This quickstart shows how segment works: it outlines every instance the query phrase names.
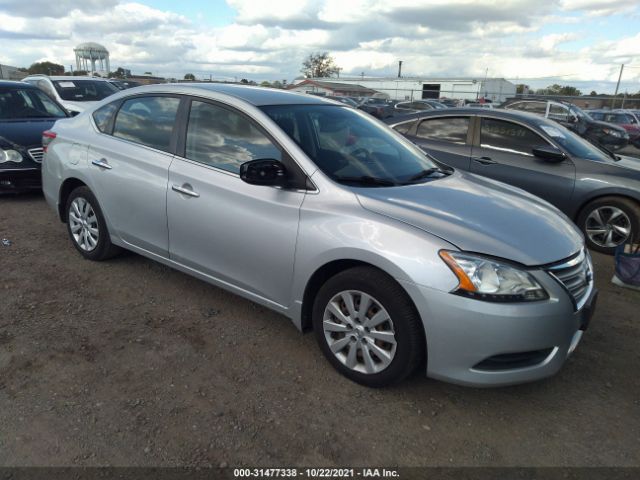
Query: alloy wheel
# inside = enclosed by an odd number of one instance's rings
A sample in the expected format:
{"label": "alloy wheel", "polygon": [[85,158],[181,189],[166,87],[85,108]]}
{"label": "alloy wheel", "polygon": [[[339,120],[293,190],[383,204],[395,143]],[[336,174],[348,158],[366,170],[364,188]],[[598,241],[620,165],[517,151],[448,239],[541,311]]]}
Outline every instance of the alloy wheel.
{"label": "alloy wheel", "polygon": [[99,240],[99,231],[98,220],[94,210],[90,203],[84,197],[77,197],[72,202],[68,214],[68,219],[71,233],[77,245],[83,250],[89,252],[95,249]]}
{"label": "alloy wheel", "polygon": [[586,218],[585,229],[587,235],[592,242],[601,247],[614,248],[623,243],[627,240],[631,232],[631,222],[629,217],[622,209],[611,206],[603,206],[593,210]]}
{"label": "alloy wheel", "polygon": [[397,345],[393,322],[387,311],[375,298],[361,291],[349,290],[340,292],[333,296],[325,308],[323,318],[323,328],[326,341],[333,355],[343,364],[350,369],[365,374],[376,374],[386,369],[394,359]]}

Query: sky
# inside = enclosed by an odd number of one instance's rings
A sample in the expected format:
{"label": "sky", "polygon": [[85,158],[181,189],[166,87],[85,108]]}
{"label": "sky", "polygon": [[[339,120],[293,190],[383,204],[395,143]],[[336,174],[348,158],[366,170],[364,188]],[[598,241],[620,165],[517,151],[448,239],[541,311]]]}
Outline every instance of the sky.
{"label": "sky", "polygon": [[109,51],[112,71],[121,66],[137,74],[151,72],[155,75],[180,78],[191,72],[199,79],[292,80],[300,75],[301,62],[312,52],[329,52],[341,70],[340,76],[397,76],[398,61],[403,60],[403,76],[446,77],[500,77],[539,88],[555,83],[575,86],[584,92],[613,93],[621,64],[625,64],[619,91],[640,92],[640,0],[225,0],[83,0],[0,0],[0,64],[28,67],[33,62],[47,60],[75,68],[74,46],[87,41],[102,43]]}

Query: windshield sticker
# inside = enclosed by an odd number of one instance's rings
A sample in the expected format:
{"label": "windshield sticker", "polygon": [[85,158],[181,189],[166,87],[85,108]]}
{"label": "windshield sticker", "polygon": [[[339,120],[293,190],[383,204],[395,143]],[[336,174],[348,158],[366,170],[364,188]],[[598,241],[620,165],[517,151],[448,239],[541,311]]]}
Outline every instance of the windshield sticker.
{"label": "windshield sticker", "polygon": [[62,81],[57,84],[62,88],[74,88],[77,86],[71,81]]}
{"label": "windshield sticker", "polygon": [[541,125],[541,127],[549,136],[559,138],[566,138],[564,134],[558,129],[556,127]]}

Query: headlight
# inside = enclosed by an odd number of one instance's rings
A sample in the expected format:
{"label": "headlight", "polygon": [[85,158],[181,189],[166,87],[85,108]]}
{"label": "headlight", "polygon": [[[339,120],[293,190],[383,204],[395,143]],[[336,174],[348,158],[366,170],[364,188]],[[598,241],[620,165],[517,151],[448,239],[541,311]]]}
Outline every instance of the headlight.
{"label": "headlight", "polygon": [[485,301],[506,302],[512,302],[535,301],[549,298],[547,293],[541,285],[526,271],[491,259],[465,253],[441,250],[439,254],[458,278],[459,284],[454,293]]}
{"label": "headlight", "polygon": [[608,128],[604,128],[603,131],[605,134],[620,138],[624,137],[623,136],[620,132]]}
{"label": "headlight", "polygon": [[18,151],[10,149],[5,150],[0,148],[0,164],[7,162],[13,162],[17,163],[22,162],[23,158],[21,154]]}

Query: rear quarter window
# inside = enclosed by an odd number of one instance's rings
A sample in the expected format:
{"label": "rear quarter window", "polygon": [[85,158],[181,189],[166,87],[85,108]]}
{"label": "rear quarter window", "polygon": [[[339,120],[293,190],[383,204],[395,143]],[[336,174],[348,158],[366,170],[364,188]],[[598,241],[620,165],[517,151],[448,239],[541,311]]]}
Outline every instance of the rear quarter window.
{"label": "rear quarter window", "polygon": [[93,114],[93,118],[98,129],[103,133],[111,133],[111,122],[114,115],[117,109],[117,105],[114,103],[110,103],[96,110]]}

